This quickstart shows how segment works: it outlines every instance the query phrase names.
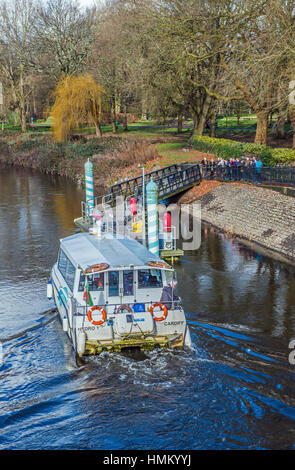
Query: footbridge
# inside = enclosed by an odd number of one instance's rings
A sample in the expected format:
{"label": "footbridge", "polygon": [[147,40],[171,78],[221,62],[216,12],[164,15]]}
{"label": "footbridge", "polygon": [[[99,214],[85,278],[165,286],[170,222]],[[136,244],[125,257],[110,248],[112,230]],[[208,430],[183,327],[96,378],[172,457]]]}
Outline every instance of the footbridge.
{"label": "footbridge", "polygon": [[[91,205],[81,201],[82,217],[75,219],[75,224],[83,231],[88,231],[93,224],[93,207],[110,207],[114,208],[119,197],[121,201],[123,200],[127,209],[129,206],[129,200],[133,197],[138,201],[143,202],[143,186],[151,180],[157,184],[158,200],[160,202],[166,200],[187,190],[198,184],[202,181],[201,169],[199,164],[185,162],[185,163],[170,165],[131,179],[121,181],[111,186],[108,193],[102,196],[95,197]],[[128,208],[124,217],[126,223],[133,216]],[[139,219],[144,218],[139,208],[140,212],[137,214]],[[112,225],[111,230],[114,230]]]}
{"label": "footbridge", "polygon": [[[188,189],[201,182],[202,178],[199,164],[186,163],[176,164],[159,169],[146,174],[145,176],[146,182],[150,181],[151,179],[158,185],[158,201],[162,201],[178,194]],[[111,186],[108,194],[103,197],[103,201],[111,206],[115,205],[117,196],[120,196],[126,199],[133,197],[140,200],[142,198],[143,176],[130,179],[119,182]],[[96,197],[97,201],[100,199]]]}

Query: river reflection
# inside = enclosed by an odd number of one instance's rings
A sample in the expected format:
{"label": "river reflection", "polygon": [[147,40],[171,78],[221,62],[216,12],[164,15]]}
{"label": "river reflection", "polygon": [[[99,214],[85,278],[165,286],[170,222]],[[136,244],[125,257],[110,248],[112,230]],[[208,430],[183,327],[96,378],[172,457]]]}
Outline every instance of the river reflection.
{"label": "river reflection", "polygon": [[79,215],[83,193],[68,181],[14,168],[2,168],[0,172],[0,256],[0,338],[3,344],[4,359],[0,369],[0,449],[268,449],[294,448],[294,366],[288,364],[289,340],[295,337],[294,312],[295,305],[294,268],[265,257],[215,232],[209,226],[203,226],[201,248],[195,252],[188,252],[176,269],[178,273],[179,288],[192,334],[193,350],[150,352],[140,361],[117,354],[105,354],[88,360],[80,367],[76,366],[70,344],[66,338],[52,304],[46,300],[46,283],[57,254],[59,239],[77,231],[72,220]]}

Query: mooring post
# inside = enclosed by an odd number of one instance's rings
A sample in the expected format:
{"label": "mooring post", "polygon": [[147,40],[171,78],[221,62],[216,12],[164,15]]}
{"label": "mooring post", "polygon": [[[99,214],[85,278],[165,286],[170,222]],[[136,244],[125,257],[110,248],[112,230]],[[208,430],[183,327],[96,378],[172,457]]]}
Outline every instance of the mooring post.
{"label": "mooring post", "polygon": [[158,210],[157,206],[158,198],[158,188],[156,183],[151,180],[146,186],[147,211],[148,221],[148,247],[151,252],[157,256],[159,256],[159,238],[158,215]]}
{"label": "mooring post", "polygon": [[87,216],[91,216],[93,211],[94,205],[94,188],[93,169],[93,165],[89,158],[88,159],[84,166],[85,172],[86,197],[86,206]]}

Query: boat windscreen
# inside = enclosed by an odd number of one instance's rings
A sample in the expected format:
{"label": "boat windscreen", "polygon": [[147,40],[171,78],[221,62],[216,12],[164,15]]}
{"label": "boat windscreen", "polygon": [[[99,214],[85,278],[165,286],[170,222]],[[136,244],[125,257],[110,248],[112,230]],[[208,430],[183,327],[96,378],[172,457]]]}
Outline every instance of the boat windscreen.
{"label": "boat windscreen", "polygon": [[138,288],[161,288],[163,285],[162,278],[162,274],[161,270],[157,269],[140,269],[142,270],[138,270]]}
{"label": "boat windscreen", "polygon": [[[99,273],[95,273],[91,275],[87,275],[87,280],[88,286],[90,291],[103,291],[104,289],[104,274],[105,273],[101,272]],[[80,276],[79,287],[78,291],[84,291],[85,285],[85,276],[81,271]]]}

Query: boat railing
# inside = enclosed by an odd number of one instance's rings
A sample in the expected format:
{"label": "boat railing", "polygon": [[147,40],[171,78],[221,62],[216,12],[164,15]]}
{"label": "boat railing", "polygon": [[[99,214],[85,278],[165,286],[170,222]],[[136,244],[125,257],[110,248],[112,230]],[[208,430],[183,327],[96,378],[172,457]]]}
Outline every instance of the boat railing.
{"label": "boat railing", "polygon": [[[145,312],[150,311],[152,307],[160,304],[160,301],[138,302],[133,303],[127,302],[123,303],[109,303],[93,305],[94,306],[86,304],[84,305],[79,304],[75,299],[73,299],[74,309],[74,316],[87,316],[89,310],[97,307],[106,311],[108,315],[119,314],[123,310],[125,310],[125,313],[129,313],[139,314]],[[161,304],[167,307],[167,310],[182,310],[182,304],[181,300],[175,300],[173,301],[166,301]]]}

